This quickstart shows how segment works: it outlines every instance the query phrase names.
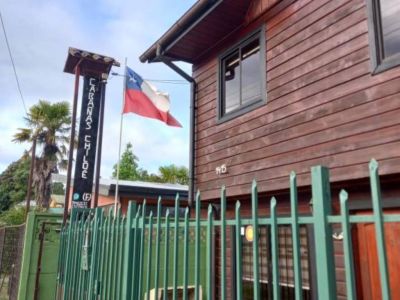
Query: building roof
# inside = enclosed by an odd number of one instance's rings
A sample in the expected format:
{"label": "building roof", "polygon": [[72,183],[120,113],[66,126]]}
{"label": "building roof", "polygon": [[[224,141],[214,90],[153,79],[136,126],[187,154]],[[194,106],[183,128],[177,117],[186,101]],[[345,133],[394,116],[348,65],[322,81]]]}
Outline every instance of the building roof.
{"label": "building roof", "polygon": [[84,76],[89,75],[95,76],[100,75],[104,73],[108,75],[110,71],[112,66],[120,67],[120,63],[113,58],[99,54],[94,53],[87,51],[70,47],[68,50],[67,58],[64,69],[64,72],[68,73],[75,74],[75,68],[79,63],[80,69],[80,74]]}
{"label": "building roof", "polygon": [[[178,192],[181,198],[188,198],[188,186],[179,184],[163,183],[136,181],[119,180],[119,194],[124,196],[134,195],[140,197],[156,197],[161,196],[165,198],[171,198],[175,197]],[[99,189],[99,194],[107,196],[115,195],[116,179],[108,179],[100,178]],[[66,175],[60,174],[52,174],[52,181],[66,183]]]}
{"label": "building roof", "polygon": [[234,0],[199,0],[160,38],[148,49],[139,57],[142,62],[153,62],[157,60],[158,53],[175,60],[179,60],[193,63],[201,57],[206,52],[210,49],[210,46],[216,46],[220,43],[230,34],[243,26],[245,17],[252,1]]}

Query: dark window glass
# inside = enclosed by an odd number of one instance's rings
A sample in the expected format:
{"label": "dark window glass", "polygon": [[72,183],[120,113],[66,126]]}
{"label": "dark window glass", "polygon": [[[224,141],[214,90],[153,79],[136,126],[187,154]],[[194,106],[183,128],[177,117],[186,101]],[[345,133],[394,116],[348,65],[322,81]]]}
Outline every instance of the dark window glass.
{"label": "dark window glass", "polygon": [[236,109],[240,106],[240,81],[239,58],[239,52],[237,51],[225,60],[224,64],[225,66],[224,70],[225,70],[224,80],[225,86],[224,88],[225,92],[225,113],[228,113]]}
{"label": "dark window glass", "polygon": [[259,40],[257,39],[252,42],[246,46],[242,50],[241,56],[242,72],[242,102],[243,104],[255,101],[261,99],[261,77],[260,60],[261,62]]}
{"label": "dark window glass", "polygon": [[389,57],[395,54],[400,52],[400,0],[380,0],[382,31],[383,45],[384,57]]}
{"label": "dark window glass", "polygon": [[234,49],[227,55],[221,59],[220,63],[221,73],[221,86],[222,88],[220,96],[220,117],[233,112],[239,111],[243,108],[249,106],[254,103],[263,100],[262,94],[263,80],[262,72],[263,68],[263,57],[261,51],[259,34],[256,36],[246,40]]}

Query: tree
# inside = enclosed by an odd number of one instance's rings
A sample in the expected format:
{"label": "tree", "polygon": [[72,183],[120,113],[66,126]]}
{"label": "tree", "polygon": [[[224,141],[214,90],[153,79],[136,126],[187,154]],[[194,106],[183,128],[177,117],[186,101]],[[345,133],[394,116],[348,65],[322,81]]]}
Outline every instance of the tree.
{"label": "tree", "polygon": [[[120,164],[119,179],[124,180],[139,180],[141,177],[142,170],[138,168],[138,158],[133,152],[133,147],[131,143],[128,143],[121,157]],[[116,163],[113,168],[114,169],[113,174],[112,173],[113,178],[117,178],[117,170],[118,166]]]}
{"label": "tree", "polygon": [[59,168],[65,168],[67,164],[66,156],[68,151],[66,146],[69,141],[68,133],[70,129],[71,120],[69,104],[68,102],[51,103],[47,101],[40,100],[38,104],[30,107],[27,117],[25,119],[28,125],[28,128],[20,128],[14,136],[13,142],[27,142],[31,143],[36,138],[37,144],[41,148],[41,152],[36,159],[33,180],[38,207],[49,208],[51,189],[51,173],[58,173]]}
{"label": "tree", "polygon": [[175,183],[187,185],[189,180],[188,174],[189,172],[187,167],[181,166],[179,167],[173,164],[172,164],[168,166],[163,166],[159,167],[160,176],[162,182]]}
{"label": "tree", "polygon": [[[150,173],[146,170],[139,168],[138,157],[134,154],[132,144],[128,143],[121,157],[119,179],[124,180],[137,180],[149,182],[172,183],[184,184],[188,184],[188,168],[181,166],[180,167],[173,164],[159,167],[159,174]],[[114,170],[112,176],[113,178],[117,178],[117,164],[115,164],[113,168]]]}
{"label": "tree", "polygon": [[29,175],[30,165],[31,160],[28,155],[24,155],[18,160],[10,164],[0,175],[0,212],[8,209],[12,205],[16,203],[20,202],[24,200],[27,192],[27,183]]}
{"label": "tree", "polygon": [[57,195],[64,195],[65,193],[65,191],[63,183],[59,182],[54,182],[52,185],[52,194]]}

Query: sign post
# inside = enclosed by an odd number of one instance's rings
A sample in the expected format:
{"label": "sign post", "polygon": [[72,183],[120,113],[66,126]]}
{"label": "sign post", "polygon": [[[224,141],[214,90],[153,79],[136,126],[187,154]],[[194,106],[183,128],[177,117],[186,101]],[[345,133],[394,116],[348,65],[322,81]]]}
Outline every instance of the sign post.
{"label": "sign post", "polygon": [[[79,76],[83,76],[84,80],[78,140],[78,146],[77,150],[72,198],[70,200],[71,190],[71,178],[73,159],[73,149],[70,149],[70,153],[67,172],[67,187],[64,210],[64,225],[68,214],[69,202],[72,200],[72,208],[90,208],[93,198],[93,183],[98,181],[94,176],[96,167],[96,177],[100,174],[100,164],[95,165],[101,158],[101,148],[102,126],[98,125],[103,123],[103,114],[100,113],[101,109],[104,111],[104,99],[106,80],[110,71],[112,66],[120,66],[120,64],[113,58],[74,48],[69,48],[68,55],[63,72],[75,74],[78,78],[75,82],[75,91],[78,90],[79,82]],[[75,135],[76,113],[72,121],[71,139],[70,148],[74,145]],[[75,93],[73,111],[76,111],[77,101],[77,93]]]}

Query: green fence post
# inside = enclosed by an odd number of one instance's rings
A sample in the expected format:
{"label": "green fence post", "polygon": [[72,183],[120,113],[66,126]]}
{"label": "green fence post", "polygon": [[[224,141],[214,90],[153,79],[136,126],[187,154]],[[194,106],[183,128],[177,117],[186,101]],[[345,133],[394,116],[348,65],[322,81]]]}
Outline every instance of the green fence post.
{"label": "green fence post", "polygon": [[109,299],[114,299],[116,291],[117,281],[117,270],[118,250],[119,248],[118,239],[120,223],[121,213],[121,209],[120,207],[117,209],[117,213],[115,217],[114,216],[113,231],[112,245],[111,260],[112,266],[111,270],[110,283],[111,281],[110,290],[110,295]]}
{"label": "green fence post", "polygon": [[123,277],[124,273],[123,272],[125,264],[126,266],[127,256],[124,256],[125,246],[125,239],[126,225],[127,221],[125,216],[123,216],[121,221],[119,233],[119,240],[118,261],[118,266],[117,271],[118,277],[117,284],[118,282],[117,289],[116,299],[121,299],[122,295],[123,285],[126,278]]}
{"label": "green fence post", "polygon": [[93,230],[92,249],[91,260],[89,268],[90,271],[88,289],[87,294],[88,292],[88,299],[93,299],[93,296],[95,292],[95,280],[96,270],[98,267],[97,263],[98,249],[97,247],[99,238],[99,228],[100,224],[99,223],[101,211],[101,208],[96,208],[95,211],[94,219],[92,221],[94,224]]}
{"label": "green fence post", "polygon": [[331,199],[329,177],[329,170],[325,167],[317,166],[311,168],[312,178],[312,194],[314,222],[314,232],[316,255],[317,287],[318,295],[319,299],[330,300],[336,299],[336,287],[335,270],[333,252],[333,248],[332,231],[326,217],[331,214]]}
{"label": "green fence post", "polygon": [[164,286],[163,293],[163,300],[167,300],[168,298],[168,269],[169,263],[168,265],[169,257],[169,230],[170,214],[169,210],[167,210],[165,220],[165,243],[164,262],[164,283],[163,288]]}
{"label": "green fence post", "polygon": [[132,261],[132,265],[130,266],[133,274],[132,277],[132,290],[131,294],[133,298],[137,297],[137,284],[138,280],[137,277],[138,275],[136,271],[138,267],[139,257],[140,259],[139,250],[139,234],[138,230],[139,226],[139,221],[141,209],[141,208],[140,204],[139,207],[136,213],[134,224],[134,235],[133,250]]}
{"label": "green fence post", "polygon": [[128,209],[127,213],[125,231],[125,248],[123,256],[124,256],[123,276],[122,277],[123,282],[122,295],[122,299],[131,299],[131,293],[132,273],[133,270],[131,268],[133,259],[132,255],[133,251],[133,236],[134,232],[132,229],[133,221],[137,210],[137,206],[135,202],[130,201],[128,205]]}
{"label": "green fence post", "polygon": [[104,249],[104,259],[102,263],[104,266],[102,278],[101,289],[101,298],[106,299],[107,299],[107,293],[109,281],[109,267],[111,240],[111,230],[112,222],[113,210],[111,209],[108,214],[106,222],[107,227],[105,228]]}
{"label": "green fence post", "polygon": [[177,294],[178,274],[178,265],[179,239],[179,194],[176,195],[175,204],[175,217],[174,222],[175,220],[174,237],[174,247],[173,266],[173,300],[177,300]]}
{"label": "green fence post", "polygon": [[339,195],[341,207],[342,226],[343,236],[344,260],[345,264],[346,286],[347,299],[351,300],[356,299],[355,288],[355,281],[353,259],[353,255],[351,237],[351,230],[350,226],[351,226],[349,219],[348,202],[348,195],[345,190],[341,190]]}
{"label": "green fence post", "polygon": [[60,233],[60,250],[58,258],[57,274],[57,278],[56,280],[57,284],[56,293],[56,299],[59,299],[60,297],[59,292],[61,291],[62,279],[63,270],[63,266],[65,251],[64,239],[65,235],[64,231],[64,227],[62,227]]}
{"label": "green fence post", "polygon": [[213,292],[212,281],[213,275],[211,269],[212,271],[212,257],[213,245],[212,241],[213,231],[213,211],[212,206],[210,203],[208,207],[207,232],[207,268],[208,266],[207,275],[207,299],[209,300],[213,299]]}
{"label": "green fence post", "polygon": [[104,289],[104,285],[105,279],[104,281],[106,265],[105,263],[106,259],[107,241],[107,231],[109,219],[103,210],[103,216],[101,224],[101,235],[100,260],[98,261],[99,265],[99,270],[97,278],[96,295],[96,299],[100,296],[101,296]]}
{"label": "green fence post", "polygon": [[143,204],[142,213],[141,226],[140,241],[139,264],[138,285],[138,290],[137,299],[142,299],[143,281],[143,276],[144,256],[144,239],[146,220],[146,200],[144,200]]}
{"label": "green fence post", "polygon": [[280,293],[279,276],[279,261],[278,238],[278,231],[277,218],[276,205],[277,203],[275,197],[272,197],[270,204],[271,216],[271,249],[272,265],[273,287],[273,299],[280,299],[281,297]]}
{"label": "green fence post", "polygon": [[370,182],[372,199],[373,209],[373,213],[375,226],[377,249],[379,266],[381,290],[382,294],[382,299],[386,300],[391,298],[390,291],[390,285],[388,273],[386,251],[383,217],[381,203],[381,195],[379,178],[378,171],[378,162],[374,159],[369,163],[370,173]]}
{"label": "green fence post", "polygon": [[115,235],[116,217],[113,212],[110,216],[111,220],[110,225],[109,231],[110,229],[109,236],[109,244],[108,261],[107,282],[106,295],[106,299],[111,299],[113,284],[113,267],[114,267],[113,263],[114,257],[113,258],[114,250],[114,239]]}
{"label": "green fence post", "polygon": [[240,202],[238,201],[236,202],[235,211],[235,235],[236,257],[236,295],[237,299],[242,299],[242,246],[241,227],[240,206]]}
{"label": "green fence post", "polygon": [[258,300],[260,299],[260,294],[259,271],[259,234],[258,229],[259,231],[258,224],[258,197],[257,184],[255,180],[253,180],[252,187],[252,197],[251,195],[252,202],[252,215],[253,237],[253,299]]}
{"label": "green fence post", "polygon": [[225,186],[222,186],[221,191],[220,199],[221,203],[220,217],[221,221],[220,231],[221,243],[220,256],[221,254],[221,268],[220,273],[221,271],[220,284],[220,293],[221,299],[226,299],[226,191]]}
{"label": "green fence post", "polygon": [[201,200],[200,195],[200,191],[197,191],[196,196],[195,228],[195,300],[199,300],[200,278],[200,210],[201,210],[200,206]]}
{"label": "green fence post", "polygon": [[103,211],[101,224],[100,227],[100,243],[101,247],[98,249],[100,250],[98,264],[99,264],[98,273],[96,277],[96,285],[95,290],[96,288],[95,299],[96,299],[100,296],[103,288],[102,286],[103,284],[103,278],[105,270],[105,266],[104,262],[105,260],[105,256],[106,230],[108,222],[107,216],[106,216],[104,211]]}
{"label": "green fence post", "polygon": [[188,285],[188,258],[189,238],[189,209],[187,206],[185,210],[184,225],[184,242],[183,249],[184,247],[183,260],[183,300],[187,300],[188,298],[188,289],[187,291]]}
{"label": "green fence post", "polygon": [[[72,236],[72,225],[71,221],[67,222],[64,228],[66,228],[66,251],[64,267],[63,284],[63,295],[62,299],[68,299],[69,278],[70,278],[69,268],[71,259],[71,254],[72,254],[70,250],[72,246],[71,244]],[[72,220],[72,215],[71,218]]]}
{"label": "green fence post", "polygon": [[162,209],[161,200],[162,202],[161,197],[158,198],[157,211],[157,226],[156,239],[155,268],[154,284],[155,292],[155,299],[158,299],[159,287],[159,279],[160,259],[160,244],[161,224],[161,207]]}
{"label": "green fence post", "polygon": [[148,253],[147,258],[147,267],[146,290],[146,299],[149,300],[150,300],[150,287],[151,273],[151,269],[152,245],[152,241],[153,221],[153,213],[154,212],[150,211],[149,220],[148,234],[148,238],[147,253]]}
{"label": "green fence post", "polygon": [[98,240],[96,244],[96,250],[98,252],[97,257],[97,261],[96,259],[95,263],[97,266],[95,270],[94,281],[94,285],[92,288],[94,289],[94,293],[93,298],[96,299],[99,294],[100,290],[100,286],[102,271],[101,269],[103,264],[102,265],[103,259],[104,249],[103,245],[104,239],[104,223],[105,219],[104,210],[103,208],[99,208],[99,214],[100,214],[98,222],[99,223],[98,230]]}
{"label": "green fence post", "polygon": [[300,242],[299,235],[298,212],[298,203],[297,186],[296,175],[293,171],[290,175],[290,196],[291,204],[292,232],[293,254],[294,281],[295,293],[295,298],[298,300],[302,300],[303,297],[302,292],[302,280],[301,265]]}

